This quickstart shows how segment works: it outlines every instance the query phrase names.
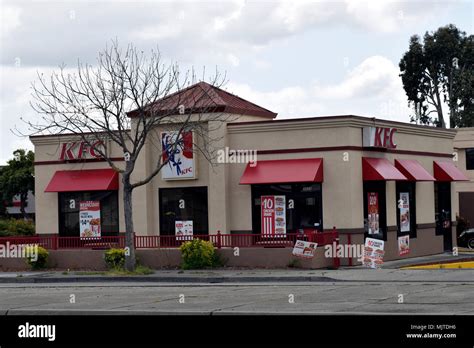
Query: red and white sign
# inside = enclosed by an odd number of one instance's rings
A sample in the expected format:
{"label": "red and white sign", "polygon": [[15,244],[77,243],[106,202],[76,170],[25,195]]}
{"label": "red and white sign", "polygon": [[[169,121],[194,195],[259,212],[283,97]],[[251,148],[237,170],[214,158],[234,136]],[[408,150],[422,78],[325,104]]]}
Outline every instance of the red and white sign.
{"label": "red and white sign", "polygon": [[363,263],[364,266],[372,268],[379,268],[383,265],[384,249],[384,242],[385,241],[371,238],[366,238],[364,250]]}
{"label": "red and white sign", "polygon": [[374,234],[378,234],[380,230],[380,221],[378,198],[378,193],[376,192],[368,192],[368,228],[368,233],[369,235]]}
{"label": "red and white sign", "polygon": [[294,246],[294,248],[292,254],[297,257],[308,258],[313,258],[315,255],[316,250],[317,246],[317,243],[305,241],[297,240]]}
{"label": "red and white sign", "polygon": [[100,205],[100,201],[81,201],[80,204],[79,218],[80,224],[80,238],[83,239],[96,238],[100,238],[101,234],[101,228]]}
{"label": "red and white sign", "polygon": [[368,147],[377,147],[393,149],[397,147],[397,144],[395,143],[394,136],[397,130],[396,128],[380,127],[363,127],[363,146]]}
{"label": "red and white sign", "polygon": [[193,221],[191,220],[188,220],[184,221],[175,221],[175,230],[176,240],[192,240],[193,238]]}
{"label": "red and white sign", "polygon": [[402,236],[398,237],[398,246],[399,254],[400,256],[405,255],[410,253],[410,249],[409,244],[410,242],[409,235],[404,235],[406,236]]}
{"label": "red and white sign", "polygon": [[161,172],[163,180],[188,179],[196,179],[196,169],[193,148],[193,132],[181,132],[179,139],[177,139],[179,132],[161,132],[162,154],[162,161],[167,164],[162,168]]}
{"label": "red and white sign", "polygon": [[269,236],[276,237],[282,237],[286,236],[286,203],[285,196],[261,196],[261,221],[262,235],[269,237]]}
{"label": "red and white sign", "polygon": [[77,160],[89,158],[101,158],[101,156],[97,150],[99,146],[103,146],[103,141],[96,141],[89,146],[87,142],[77,142],[65,143],[61,144],[61,150],[59,159],[64,161],[65,160]]}

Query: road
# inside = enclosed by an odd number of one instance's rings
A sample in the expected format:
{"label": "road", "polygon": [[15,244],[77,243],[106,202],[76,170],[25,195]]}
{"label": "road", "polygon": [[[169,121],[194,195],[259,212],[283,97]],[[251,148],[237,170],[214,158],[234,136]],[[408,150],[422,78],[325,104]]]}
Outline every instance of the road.
{"label": "road", "polygon": [[384,280],[305,282],[293,283],[277,282],[265,283],[195,284],[120,282],[29,284],[0,284],[0,315],[37,314],[200,314],[208,315],[231,314],[432,314],[474,314],[474,304],[472,300],[474,289],[474,281],[446,281],[440,280],[396,282]]}

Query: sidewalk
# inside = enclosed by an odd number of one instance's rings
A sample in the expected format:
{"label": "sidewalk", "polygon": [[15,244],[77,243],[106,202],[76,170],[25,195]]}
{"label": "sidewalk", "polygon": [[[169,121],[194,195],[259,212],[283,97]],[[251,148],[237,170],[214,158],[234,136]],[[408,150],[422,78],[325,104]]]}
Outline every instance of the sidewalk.
{"label": "sidewalk", "polygon": [[102,272],[58,271],[14,272],[0,272],[0,283],[39,283],[124,282],[173,283],[265,283],[284,282],[288,283],[301,282],[437,282],[474,282],[474,269],[414,270],[404,270],[399,268],[411,265],[420,265],[430,263],[474,260],[474,253],[466,253],[455,257],[450,254],[444,254],[401,260],[385,262],[382,269],[368,269],[362,266],[348,267],[342,267],[338,270],[330,270],[322,269],[314,270],[280,269],[269,270],[263,269],[234,269],[228,268],[212,270],[157,270],[151,275],[123,276],[107,275]]}

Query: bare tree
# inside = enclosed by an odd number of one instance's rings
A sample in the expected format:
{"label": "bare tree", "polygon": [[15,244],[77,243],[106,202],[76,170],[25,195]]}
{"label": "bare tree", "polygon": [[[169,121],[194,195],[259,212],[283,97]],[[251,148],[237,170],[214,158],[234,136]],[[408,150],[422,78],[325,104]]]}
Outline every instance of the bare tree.
{"label": "bare tree", "polygon": [[[38,74],[38,82],[32,84],[33,94],[32,108],[43,116],[37,122],[27,121],[30,135],[45,134],[74,134],[88,146],[92,147],[94,143],[101,142],[102,146],[95,148],[95,152],[122,176],[124,213],[126,237],[126,269],[133,270],[135,266],[135,257],[132,194],[134,189],[148,183],[167,165],[169,160],[160,160],[153,164],[152,170],[143,178],[132,178],[138,158],[144,147],[149,141],[161,153],[161,140],[153,130],[165,127],[173,130],[177,135],[170,145],[173,151],[178,147],[182,133],[191,131],[195,134],[194,149],[212,163],[215,153],[212,144],[220,140],[210,128],[212,123],[214,128],[226,121],[222,113],[218,113],[212,102],[212,88],[221,86],[225,79],[217,71],[201,93],[186,93],[186,87],[196,80],[193,71],[187,71],[182,77],[178,64],[164,64],[158,50],[152,50],[148,57],[132,45],[122,50],[114,40],[111,45],[100,52],[95,66],[79,62],[74,73],[68,73],[64,65],[47,79],[42,74]],[[123,151],[124,162],[116,163],[110,155],[112,144]]]}

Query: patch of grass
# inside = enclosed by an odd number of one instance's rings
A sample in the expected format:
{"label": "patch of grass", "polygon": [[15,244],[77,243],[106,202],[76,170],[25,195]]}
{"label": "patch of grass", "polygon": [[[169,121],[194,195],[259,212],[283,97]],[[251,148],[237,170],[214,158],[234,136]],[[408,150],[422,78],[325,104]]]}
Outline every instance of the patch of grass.
{"label": "patch of grass", "polygon": [[[80,271],[73,273],[76,275],[94,275],[113,276],[136,275],[146,275],[153,274],[154,272],[155,271],[145,266],[139,265],[137,265],[134,271],[128,271],[123,268],[112,268],[111,270],[105,271]],[[67,272],[63,272],[63,274],[67,274]]]}
{"label": "patch of grass", "polygon": [[111,270],[107,272],[106,271],[107,275],[147,275],[152,274],[155,272],[153,270],[145,266],[141,265],[137,265],[134,271],[129,271],[122,268],[116,268]]}
{"label": "patch of grass", "polygon": [[301,261],[298,259],[295,258],[291,259],[288,263],[287,267],[290,268],[301,268]]}
{"label": "patch of grass", "polygon": [[107,275],[107,272],[103,271],[79,271],[74,273],[76,275]]}

